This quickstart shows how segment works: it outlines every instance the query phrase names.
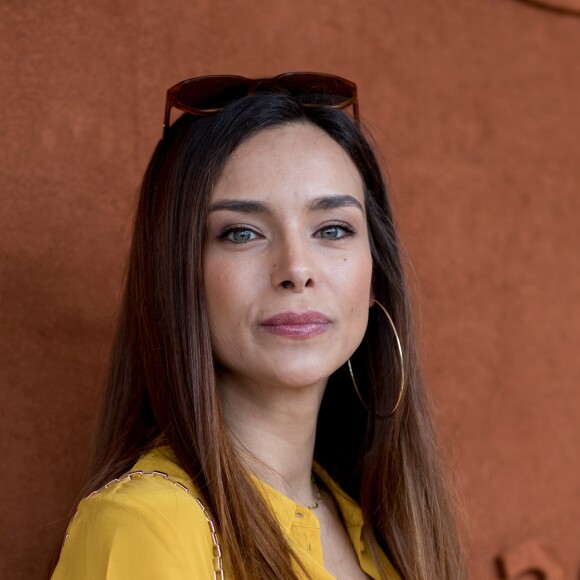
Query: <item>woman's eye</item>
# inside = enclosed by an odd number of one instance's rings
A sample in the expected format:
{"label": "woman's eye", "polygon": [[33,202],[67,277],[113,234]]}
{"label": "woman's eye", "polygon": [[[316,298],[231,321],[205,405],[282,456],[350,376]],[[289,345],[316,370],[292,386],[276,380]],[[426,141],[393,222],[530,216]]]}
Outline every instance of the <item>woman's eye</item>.
{"label": "woman's eye", "polygon": [[258,234],[251,229],[243,228],[234,228],[223,232],[220,238],[234,243],[240,244],[248,242],[254,240],[258,238]]}
{"label": "woman's eye", "polygon": [[319,237],[330,240],[342,238],[353,234],[354,230],[348,226],[344,225],[332,225],[320,229],[318,233],[319,233]]}

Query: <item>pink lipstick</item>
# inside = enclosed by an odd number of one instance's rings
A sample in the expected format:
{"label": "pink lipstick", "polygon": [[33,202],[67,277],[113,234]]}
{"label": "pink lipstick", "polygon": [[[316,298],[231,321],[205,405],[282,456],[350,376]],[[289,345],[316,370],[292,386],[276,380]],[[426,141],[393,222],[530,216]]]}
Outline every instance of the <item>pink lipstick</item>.
{"label": "pink lipstick", "polygon": [[266,331],[279,336],[301,339],[313,337],[326,331],[330,324],[330,320],[324,315],[318,312],[312,311],[302,313],[286,312],[278,314],[260,323],[260,326]]}

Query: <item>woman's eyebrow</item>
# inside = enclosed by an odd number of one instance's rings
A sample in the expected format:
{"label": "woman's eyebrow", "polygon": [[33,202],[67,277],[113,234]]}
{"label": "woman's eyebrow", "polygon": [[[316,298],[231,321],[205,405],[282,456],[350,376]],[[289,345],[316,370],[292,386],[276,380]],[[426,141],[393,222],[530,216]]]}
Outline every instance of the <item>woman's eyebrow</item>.
{"label": "woman's eyebrow", "polygon": [[246,213],[263,213],[271,215],[272,213],[269,207],[263,202],[251,200],[223,200],[214,203],[209,207],[209,212],[224,210]]}
{"label": "woman's eyebrow", "polygon": [[[209,212],[224,210],[245,213],[261,213],[269,215],[273,214],[271,208],[265,203],[255,200],[237,200],[224,200],[213,203],[209,208]],[[364,215],[364,209],[360,202],[354,197],[350,195],[328,195],[314,198],[308,203],[307,208],[310,211],[316,211],[334,209],[344,207],[357,207]]]}
{"label": "woman's eyebrow", "polygon": [[325,210],[351,206],[359,209],[364,215],[364,209],[360,202],[354,197],[350,195],[330,195],[328,196],[322,196],[311,200],[308,206],[311,211]]}

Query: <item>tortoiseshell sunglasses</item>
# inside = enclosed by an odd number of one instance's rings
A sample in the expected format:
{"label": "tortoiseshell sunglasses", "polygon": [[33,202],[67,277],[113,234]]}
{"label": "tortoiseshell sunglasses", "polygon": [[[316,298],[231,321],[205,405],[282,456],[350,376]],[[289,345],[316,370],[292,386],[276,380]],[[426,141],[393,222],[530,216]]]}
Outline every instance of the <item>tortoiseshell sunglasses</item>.
{"label": "tortoiseshell sunglasses", "polygon": [[279,92],[298,98],[302,106],[319,106],[342,109],[352,106],[354,119],[359,122],[359,115],[356,84],[338,76],[321,73],[297,72],[289,72],[270,78],[248,78],[232,75],[216,75],[196,77],[182,81],[171,87],[167,93],[164,122],[164,137],[169,126],[171,109],[175,108],[194,115],[205,116],[215,114],[233,101],[260,91]]}

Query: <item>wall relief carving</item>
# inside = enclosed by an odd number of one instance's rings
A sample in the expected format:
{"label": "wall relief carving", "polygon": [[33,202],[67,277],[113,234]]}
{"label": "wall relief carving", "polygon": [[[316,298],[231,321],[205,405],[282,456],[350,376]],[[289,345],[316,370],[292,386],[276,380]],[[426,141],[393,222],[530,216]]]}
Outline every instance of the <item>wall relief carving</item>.
{"label": "wall relief carving", "polygon": [[497,563],[500,580],[571,580],[571,576],[566,576],[564,568],[553,551],[537,540],[530,540],[506,550],[498,556]]}
{"label": "wall relief carving", "polygon": [[580,0],[520,0],[528,3],[546,7],[547,8],[554,9],[559,11],[572,12],[580,14]]}

